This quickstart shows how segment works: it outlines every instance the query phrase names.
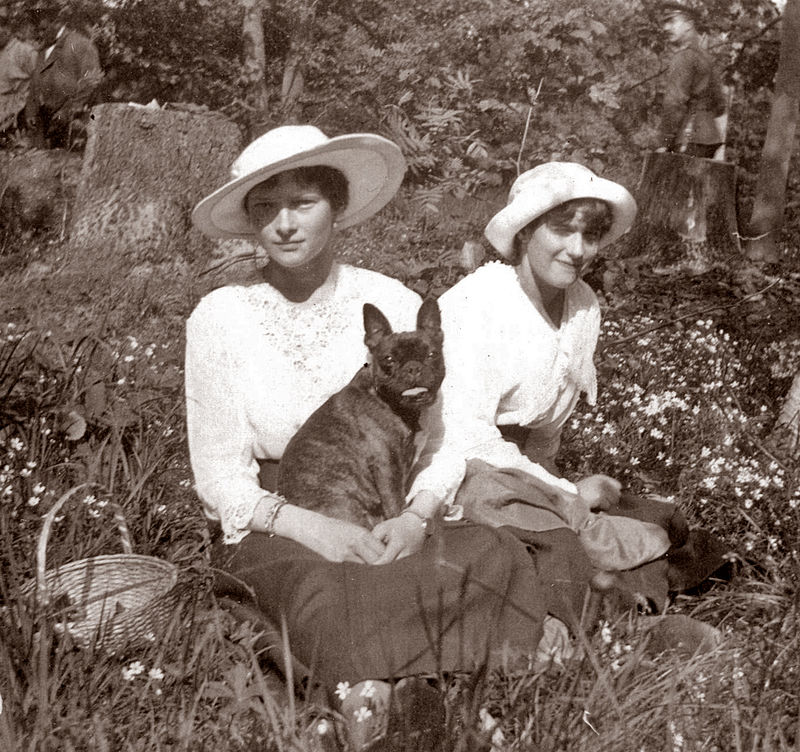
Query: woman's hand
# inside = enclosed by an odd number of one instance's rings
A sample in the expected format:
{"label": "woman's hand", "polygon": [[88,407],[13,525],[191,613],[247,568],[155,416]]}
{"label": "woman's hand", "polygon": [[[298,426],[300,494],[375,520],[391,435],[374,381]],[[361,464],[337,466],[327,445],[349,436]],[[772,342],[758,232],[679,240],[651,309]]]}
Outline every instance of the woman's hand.
{"label": "woman's hand", "polygon": [[605,475],[597,474],[581,479],[575,483],[580,496],[588,505],[590,510],[595,511],[608,509],[619,501],[621,490],[621,483],[615,479]]}
{"label": "woman's hand", "polygon": [[378,523],[373,529],[373,535],[385,544],[385,551],[374,564],[384,564],[417,552],[422,548],[426,535],[426,530],[420,518],[412,513],[405,512],[398,516]]}
{"label": "woman's hand", "polygon": [[279,513],[275,521],[275,533],[292,539],[328,559],[335,562],[348,561],[371,564],[377,564],[385,552],[385,547],[378,537],[367,529],[353,523],[328,517],[324,515],[292,505],[286,505]]}

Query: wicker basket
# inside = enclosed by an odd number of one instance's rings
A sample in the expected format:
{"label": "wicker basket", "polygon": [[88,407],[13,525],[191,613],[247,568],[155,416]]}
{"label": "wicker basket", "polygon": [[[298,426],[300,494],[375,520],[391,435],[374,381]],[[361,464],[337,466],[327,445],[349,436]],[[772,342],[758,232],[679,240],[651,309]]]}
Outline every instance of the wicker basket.
{"label": "wicker basket", "polygon": [[87,484],[73,488],[60,497],[46,515],[38,541],[36,579],[22,587],[22,596],[34,596],[37,605],[48,608],[50,614],[56,618],[56,632],[67,632],[80,647],[99,647],[112,653],[141,640],[153,641],[162,633],[180,605],[183,589],[178,583],[178,568],[170,562],[155,557],[133,554],[127,525],[121,509],[115,505],[114,517],[121,536],[123,554],[97,556],[78,560],[50,570],[46,570],[46,552],[49,535],[57,513],[71,496]]}

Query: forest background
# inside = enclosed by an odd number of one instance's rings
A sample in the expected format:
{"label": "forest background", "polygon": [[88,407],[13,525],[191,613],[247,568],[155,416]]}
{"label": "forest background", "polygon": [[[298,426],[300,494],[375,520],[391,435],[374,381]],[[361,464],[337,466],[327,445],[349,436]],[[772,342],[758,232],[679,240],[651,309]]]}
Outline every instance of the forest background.
{"label": "forest background", "polygon": [[[207,538],[187,463],[182,398],[183,321],[204,291],[235,273],[236,265],[207,273],[220,259],[185,245],[172,258],[144,264],[135,255],[78,273],[70,266],[69,205],[61,226],[45,232],[0,222],[0,282],[3,286],[0,353],[0,538],[1,544],[0,749],[308,749],[320,744],[323,710],[284,691],[258,670],[256,636],[217,607],[208,590]],[[562,464],[568,476],[607,471],[635,489],[678,501],[691,519],[724,537],[739,566],[735,581],[672,602],[671,612],[691,615],[711,628],[713,651],[655,655],[638,620],[608,622],[582,645],[582,660],[567,667],[453,684],[448,697],[451,749],[793,749],[800,739],[798,593],[800,520],[796,436],[780,433],[777,419],[800,361],[797,176],[790,168],[785,216],[774,264],[756,265],[733,255],[699,276],[661,267],[657,248],[614,250],[589,279],[601,295],[605,321],[598,355],[600,406],[581,405],[565,436]],[[501,204],[516,173],[544,160],[576,160],[636,190],[645,153],[654,146],[667,52],[653,3],[636,0],[351,1],[248,0],[5,0],[0,10],[19,23],[55,9],[72,25],[91,29],[106,75],[97,101],[157,103],[169,109],[222,113],[238,125],[243,141],[284,122],[313,122],[330,135],[356,131],[380,132],[400,144],[410,167],[400,196],[379,215],[341,238],[343,257],[398,277],[422,293],[439,293],[465,272],[463,243],[479,241],[485,221]],[[33,575],[43,515],[64,492],[86,481],[96,485],[60,519],[47,548],[48,566],[118,549],[108,504],[121,505],[139,552],[171,561],[203,583],[185,621],[162,640],[110,657],[55,640],[46,613],[33,610],[20,592]],[[737,165],[740,232],[746,237],[779,59],[781,12],[770,0],[702,0],[697,3],[710,31],[707,38],[733,90],[726,159]]]}

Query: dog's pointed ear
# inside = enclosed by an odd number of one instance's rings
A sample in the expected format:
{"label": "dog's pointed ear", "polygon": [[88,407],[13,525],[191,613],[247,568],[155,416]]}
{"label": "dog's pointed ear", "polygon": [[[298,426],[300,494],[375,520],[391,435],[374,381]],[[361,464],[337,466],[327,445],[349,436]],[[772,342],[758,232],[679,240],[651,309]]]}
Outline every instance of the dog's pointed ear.
{"label": "dog's pointed ear", "polygon": [[443,338],[443,333],[441,327],[441,316],[439,307],[437,301],[433,298],[426,298],[423,302],[418,312],[417,319],[417,329],[426,332],[437,340],[441,346]]}
{"label": "dog's pointed ear", "polygon": [[381,311],[375,306],[366,302],[363,306],[363,315],[365,334],[364,342],[371,351],[385,336],[391,335],[392,331],[390,323]]}

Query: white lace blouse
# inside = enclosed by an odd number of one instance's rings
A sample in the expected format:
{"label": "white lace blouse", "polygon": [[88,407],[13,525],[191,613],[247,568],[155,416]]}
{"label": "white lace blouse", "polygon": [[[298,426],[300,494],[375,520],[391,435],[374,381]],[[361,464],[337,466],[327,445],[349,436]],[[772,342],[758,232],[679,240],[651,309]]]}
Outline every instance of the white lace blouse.
{"label": "white lace blouse", "polygon": [[414,329],[420,297],[397,281],[373,271],[336,264],[327,282],[306,301],[293,304],[270,285],[230,286],[215,290],[202,299],[188,320],[185,368],[189,449],[196,488],[208,519],[220,521],[226,542],[233,543],[244,537],[258,501],[264,494],[258,482],[258,459],[280,459],[286,444],[310,414],[329,396],[343,387],[366,361],[362,308],[366,301],[378,306],[397,330]]}
{"label": "white lace blouse", "polygon": [[523,455],[516,444],[503,439],[498,426],[517,425],[530,427],[540,457],[554,455],[563,425],[582,391],[593,404],[596,396],[596,374],[592,359],[599,334],[600,310],[595,294],[582,280],[568,287],[561,326],[557,327],[534,305],[521,287],[514,267],[494,262],[475,270],[439,298],[444,334],[444,354],[447,373],[437,402],[427,415],[428,441],[419,462],[420,469],[408,495],[409,500],[424,489],[449,503],[463,478],[466,460],[478,458],[497,467],[517,467],[567,491],[575,492],[575,484],[555,476]]}

